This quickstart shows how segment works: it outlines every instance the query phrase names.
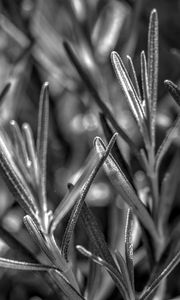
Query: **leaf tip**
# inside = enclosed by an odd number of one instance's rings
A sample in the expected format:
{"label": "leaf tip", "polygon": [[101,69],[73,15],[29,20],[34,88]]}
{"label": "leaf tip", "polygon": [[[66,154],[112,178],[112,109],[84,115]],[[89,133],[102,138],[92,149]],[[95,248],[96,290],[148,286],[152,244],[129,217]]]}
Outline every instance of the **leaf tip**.
{"label": "leaf tip", "polygon": [[158,16],[157,9],[155,8],[151,10],[150,16],[150,20],[154,20],[157,21],[158,20]]}
{"label": "leaf tip", "polygon": [[118,53],[116,51],[112,51],[111,54],[111,60],[113,64],[114,62],[114,64],[118,62]]}

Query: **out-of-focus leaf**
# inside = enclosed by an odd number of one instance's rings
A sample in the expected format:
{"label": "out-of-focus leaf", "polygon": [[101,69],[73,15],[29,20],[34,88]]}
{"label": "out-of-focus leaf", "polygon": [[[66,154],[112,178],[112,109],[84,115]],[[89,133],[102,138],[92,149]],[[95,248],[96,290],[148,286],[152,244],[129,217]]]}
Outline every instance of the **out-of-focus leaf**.
{"label": "out-of-focus leaf", "polygon": [[11,86],[11,83],[10,82],[6,84],[0,94],[0,104],[2,104],[5,99],[5,97],[7,94]]}
{"label": "out-of-focus leaf", "polygon": [[171,211],[172,206],[176,193],[179,182],[179,176],[180,162],[179,149],[177,149],[177,151],[173,158],[171,163],[166,172],[162,181],[161,191],[159,205],[158,211],[159,213],[158,222],[160,230],[166,230],[167,221]]}
{"label": "out-of-focus leaf", "polygon": [[[112,182],[115,187],[122,197],[133,210],[133,211],[137,216],[140,220],[143,225],[148,231],[152,238],[158,242],[158,235],[153,220],[150,215],[148,211],[142,202],[141,202],[133,188],[120,168],[119,168],[114,159],[110,154],[105,163],[105,169],[107,173],[109,178]],[[104,152],[105,146],[100,138],[96,140],[96,147],[97,151],[101,157],[101,152]]]}
{"label": "out-of-focus leaf", "polygon": [[135,52],[137,44],[138,37],[140,28],[139,24],[139,20],[140,20],[144,2],[142,1],[144,0],[137,0],[137,1],[133,3],[133,8],[131,16],[129,19],[130,20],[129,25],[129,29],[126,42],[123,48],[123,56],[124,56],[128,54],[132,57],[134,57]]}
{"label": "out-of-focus leaf", "polygon": [[117,286],[117,287],[124,298],[125,299],[129,299],[128,290],[127,290],[124,282],[124,278],[122,277],[121,273],[120,273],[110,264],[102,259],[101,257],[97,256],[84,248],[84,247],[78,245],[78,246],[75,247],[78,249],[79,253],[80,252],[85,256],[92,260],[101,266],[102,266],[107,269],[107,270]]}
{"label": "out-of-focus leaf", "polygon": [[129,146],[136,156],[141,164],[143,164],[141,158],[137,149],[135,145],[120,126],[118,124],[111,112],[107,106],[103,101],[89,76],[87,72],[78,58],[69,42],[65,41],[67,42],[64,42],[64,47],[71,61],[77,70],[82,79],[85,83],[89,91],[93,97],[95,101],[99,107],[105,115],[108,118],[112,125],[119,134]]}
{"label": "out-of-focus leaf", "polygon": [[87,7],[86,7],[87,5],[85,1],[81,0],[70,0],[69,2],[74,13],[78,21],[78,22],[84,24],[82,23],[86,20],[87,14]]}
{"label": "out-of-focus leaf", "polygon": [[125,248],[126,262],[128,270],[131,283],[132,287],[134,287],[134,273],[133,256],[133,220],[133,215],[131,209],[129,209],[127,215],[126,227],[125,234]]}
{"label": "out-of-focus leaf", "polygon": [[101,12],[99,17],[94,27],[92,34],[92,39],[98,60],[104,61],[115,46],[118,39],[120,35],[125,21],[129,13],[129,7],[123,2],[118,2],[117,0],[113,0],[113,1],[107,3],[104,8]]}
{"label": "out-of-focus leaf", "polygon": [[153,150],[155,147],[155,128],[156,118],[157,98],[158,77],[158,65],[159,55],[158,34],[158,17],[157,12],[154,8],[151,13],[149,22],[148,41],[148,55],[147,59],[148,63],[148,74],[149,86],[150,102],[151,111],[150,109],[151,115],[150,121],[151,123],[151,139]]}
{"label": "out-of-focus leaf", "polygon": [[173,82],[169,80],[165,80],[165,82],[164,83],[168,90],[171,95],[177,104],[179,108],[180,105],[180,90],[177,85],[173,83]]}
{"label": "out-of-focus leaf", "polygon": [[114,144],[117,137],[117,136],[116,132],[111,139],[105,151],[104,150],[104,154],[97,163],[90,174],[85,183],[81,188],[80,186],[80,197],[78,201],[76,203],[71,214],[66,230],[64,235],[62,244],[61,249],[62,249],[62,253],[66,260],[68,260],[68,249],[71,238],[80,213],[86,196],[97,173],[108,156]]}
{"label": "out-of-focus leaf", "polygon": [[178,116],[174,122],[168,130],[164,139],[157,152],[156,157],[156,169],[158,170],[162,161],[163,158],[170,146],[172,142],[174,135],[178,129],[180,124],[180,115],[178,115]]}

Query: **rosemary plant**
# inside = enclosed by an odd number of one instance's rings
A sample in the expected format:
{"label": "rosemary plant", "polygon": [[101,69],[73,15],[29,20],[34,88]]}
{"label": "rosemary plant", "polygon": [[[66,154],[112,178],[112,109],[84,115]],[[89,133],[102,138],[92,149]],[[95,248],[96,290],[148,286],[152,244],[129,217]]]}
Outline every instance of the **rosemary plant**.
{"label": "rosemary plant", "polygon": [[[99,136],[94,139],[94,149],[80,177],[75,185],[69,184],[69,190],[58,206],[54,211],[49,210],[46,192],[46,163],[48,139],[49,115],[49,88],[48,83],[44,84],[41,91],[40,99],[36,142],[35,143],[30,125],[26,123],[20,128],[15,120],[11,121],[10,125],[13,133],[13,143],[2,130],[0,137],[0,171],[13,195],[25,212],[24,223],[30,235],[45,256],[46,264],[35,257],[34,262],[14,260],[0,257],[0,267],[28,271],[44,272],[49,284],[56,290],[58,299],[64,295],[69,299],[95,299],[96,282],[91,277],[91,284],[82,288],[77,273],[79,266],[74,266],[70,251],[74,233],[78,219],[83,224],[92,247],[88,249],[81,245],[76,246],[77,250],[91,261],[90,265],[89,278],[93,269],[99,275],[97,265],[103,267],[110,276],[122,298],[126,300],[143,300],[152,298],[159,294],[159,299],[163,299],[164,291],[160,294],[159,285],[165,285],[165,279],[180,261],[180,250],[173,231],[168,226],[168,219],[174,194],[170,193],[172,186],[175,192],[178,183],[177,178],[179,167],[179,152],[176,153],[160,183],[160,166],[172,142],[174,134],[180,123],[179,115],[168,131],[160,147],[156,151],[156,122],[158,75],[158,17],[156,9],[151,12],[149,24],[147,59],[144,50],[141,54],[141,87],[140,87],[132,60],[128,55],[127,59],[129,68],[129,73],[117,51],[112,51],[111,58],[116,75],[133,116],[136,122],[143,144],[140,150],[118,123],[108,106],[104,102],[90,77],[69,42],[64,42],[64,46],[69,56],[101,111],[100,120],[108,143],[107,146]],[[118,249],[110,250],[95,217],[85,201],[88,192],[99,170],[103,165],[110,180],[118,193],[128,206],[126,217],[125,239],[123,245],[125,250],[122,254]],[[134,215],[137,217],[142,230],[142,239],[150,267],[150,276],[141,293],[136,292],[134,273],[133,235]],[[125,141],[135,156],[147,180],[149,193],[144,205],[133,177],[133,173],[123,156],[117,142],[119,136]],[[55,238],[55,231],[58,225],[70,212],[69,220],[59,247]],[[180,103],[180,89],[170,81],[164,82],[179,106]],[[9,88],[9,83],[0,95],[0,99],[3,99]],[[14,242],[4,230],[5,241]]]}

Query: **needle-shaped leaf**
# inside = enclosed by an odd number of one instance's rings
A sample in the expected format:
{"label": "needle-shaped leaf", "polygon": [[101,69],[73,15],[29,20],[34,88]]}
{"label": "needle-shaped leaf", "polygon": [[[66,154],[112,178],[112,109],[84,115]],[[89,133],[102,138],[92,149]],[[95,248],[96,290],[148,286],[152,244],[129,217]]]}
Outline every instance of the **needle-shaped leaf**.
{"label": "needle-shaped leaf", "polygon": [[115,253],[116,259],[118,263],[119,267],[125,282],[128,290],[130,299],[135,299],[134,290],[134,284],[133,286],[130,278],[130,275],[127,268],[126,263],[124,259],[118,250],[116,250]]}
{"label": "needle-shaped leaf", "polygon": [[24,223],[28,231],[32,237],[37,246],[44,252],[51,262],[53,257],[51,254],[51,253],[48,248],[44,237],[42,233],[35,222],[34,221],[29,215],[26,215],[24,218]]}
{"label": "needle-shaped leaf", "polygon": [[77,55],[73,49],[69,42],[65,41],[64,43],[64,47],[71,61],[77,70],[82,79],[85,83],[89,91],[93,97],[96,103],[111,123],[114,128],[128,145],[129,145],[130,148],[134,153],[140,162],[141,163],[142,163],[141,158],[138,151],[136,146],[133,142],[119,125],[113,116],[111,112],[107,106],[103,101],[100,96],[98,92],[84,67],[82,65]]}
{"label": "needle-shaped leaf", "polygon": [[141,53],[141,77],[142,83],[143,95],[143,99],[145,102],[145,108],[147,121],[148,125],[148,129],[150,130],[150,120],[151,116],[150,113],[151,109],[150,104],[149,84],[148,80],[147,65],[145,54],[145,53],[143,50]]}
{"label": "needle-shaped leaf", "polygon": [[10,82],[6,84],[3,89],[0,93],[0,104],[2,104],[3,100],[4,102],[5,97],[7,94],[11,86],[11,83]]}
{"label": "needle-shaped leaf", "polygon": [[120,57],[117,53],[118,52],[113,51],[111,54],[111,58],[112,62],[116,75],[124,93],[126,98],[128,102],[128,104],[137,123],[139,127],[139,129],[143,137],[145,138],[145,126],[144,121],[145,117],[142,105],[140,100],[134,88],[130,78],[126,69]]}
{"label": "needle-shaped leaf", "polygon": [[133,62],[130,56],[128,54],[127,57],[130,73],[131,79],[132,81],[137,94],[140,100],[142,101],[142,99],[139,85],[136,73]]}
{"label": "needle-shaped leaf", "polygon": [[52,263],[60,266],[62,271],[65,273],[69,267],[61,255],[60,251],[54,239],[54,237],[52,237],[50,245],[50,247],[48,247],[49,239],[49,237],[47,241],[46,238],[40,230],[37,225],[32,219],[31,217],[27,215],[27,216],[24,217],[24,222],[29,232],[37,245],[45,254],[50,261]]}
{"label": "needle-shaped leaf", "polygon": [[36,153],[35,148],[34,139],[32,131],[30,125],[28,123],[24,123],[22,127],[23,132],[25,137],[25,140],[27,149],[29,158],[32,164],[32,179],[33,179],[35,184],[38,185],[38,169]]}
{"label": "needle-shaped leaf", "polygon": [[[179,263],[180,261],[180,250],[176,251],[176,253],[172,256],[170,252],[171,245],[169,246],[168,244],[167,250],[166,248],[160,260],[156,266],[154,272],[153,272],[148,284],[146,286],[139,298],[141,300],[145,300],[149,299],[149,298],[159,285],[161,283],[162,279],[166,278],[174,269]],[[174,243],[173,246],[174,248]]]}
{"label": "needle-shaped leaf", "polygon": [[151,111],[150,109],[151,115],[151,138],[153,149],[155,148],[155,126],[156,118],[157,98],[158,78],[158,64],[159,56],[158,35],[158,19],[157,10],[153,9],[150,16],[148,35],[148,73],[149,87],[150,99],[150,103]]}
{"label": "needle-shaped leaf", "polygon": [[115,133],[111,139],[106,149],[100,159],[95,166],[87,179],[87,180],[83,186],[81,187],[80,196],[79,200],[76,202],[71,214],[66,230],[64,235],[62,244],[61,249],[62,249],[62,253],[66,260],[68,260],[68,252],[69,244],[73,234],[75,226],[79,217],[85,198],[97,173],[103,164],[110,152],[115,142],[117,137],[117,133]]}
{"label": "needle-shaped leaf", "polygon": [[59,269],[54,266],[45,265],[36,263],[31,263],[13,260],[5,258],[0,257],[0,267],[3,268],[16,270],[25,271],[29,271],[44,272],[48,272],[53,271],[59,279],[60,280],[56,282],[58,282],[61,289],[64,293],[66,295],[71,299],[82,300],[83,298],[71,285],[64,275],[63,274],[60,269]]}
{"label": "needle-shaped leaf", "polygon": [[[112,156],[113,156],[120,167],[126,175],[128,179],[131,183],[134,188],[135,188],[134,185],[132,175],[129,167],[121,152],[120,148],[118,146],[117,141],[116,141],[113,147],[111,152]],[[113,131],[107,121],[106,118],[103,113],[100,113],[100,119],[101,123],[107,142],[109,142],[113,134]]]}
{"label": "needle-shaped leaf", "polygon": [[23,137],[21,133],[21,131],[16,121],[11,119],[10,124],[12,131],[14,139],[15,145],[15,146],[17,149],[17,153],[21,160],[23,160],[24,165],[28,168],[31,164],[31,161],[29,160],[27,151],[25,143]]}
{"label": "needle-shaped leaf", "polygon": [[173,82],[169,80],[165,80],[165,82],[164,83],[168,90],[171,95],[177,104],[179,108],[180,105],[180,90],[177,85],[173,83]]}
{"label": "needle-shaped leaf", "polygon": [[80,220],[83,226],[83,227],[87,233],[89,239],[93,245],[97,255],[101,257],[110,264],[115,266],[116,267],[114,260],[108,248],[103,232],[102,232],[98,223],[94,215],[88,206],[84,203],[82,208],[80,216]]}
{"label": "needle-shaped leaf", "polygon": [[36,202],[29,188],[20,173],[12,158],[12,156],[6,145],[6,143],[5,139],[1,136],[0,137],[0,171],[6,182],[10,190],[16,199],[25,211],[26,213],[31,215],[32,217],[36,217],[38,212],[37,209]]}
{"label": "needle-shaped leaf", "polygon": [[133,216],[132,211],[133,210],[129,209],[127,215],[126,225],[125,236],[125,250],[126,262],[128,270],[131,283],[132,287],[134,287],[134,273],[133,256],[133,220]]}
{"label": "needle-shaped leaf", "polygon": [[91,252],[87,250],[83,247],[79,245],[76,247],[80,253],[81,253],[85,256],[92,260],[101,266],[102,266],[107,270],[114,281],[117,287],[124,298],[125,299],[129,299],[128,291],[126,286],[125,285],[124,279],[120,273],[110,264],[103,260],[101,257],[97,256]]}
{"label": "needle-shaped leaf", "polygon": [[[13,235],[0,225],[0,237],[11,249],[15,249],[16,253],[17,251],[18,253],[23,260],[27,260],[31,263],[39,263],[38,259],[35,256],[26,246]],[[44,276],[44,278],[49,286],[52,287],[52,281],[50,281],[49,274],[48,274]],[[57,293],[59,292],[57,291],[56,291]]]}
{"label": "needle-shaped leaf", "polygon": [[[114,159],[110,154],[104,165],[105,165],[105,169],[110,180],[122,197],[133,210],[133,211],[137,216],[139,218],[143,225],[148,231],[151,236],[154,240],[158,241],[158,235],[155,226],[154,222],[145,206],[141,201],[126,177],[120,168],[119,168]],[[103,142],[99,137],[97,140],[96,138],[96,149],[100,156],[102,155],[101,153],[105,151],[105,146]]]}
{"label": "needle-shaped leaf", "polygon": [[46,189],[46,167],[47,147],[48,137],[49,115],[49,86],[47,82],[45,82],[41,90],[39,108],[38,123],[37,144],[37,154],[39,166],[39,194],[42,213],[42,217],[44,214],[44,218],[47,212],[47,208]]}
{"label": "needle-shaped leaf", "polygon": [[82,173],[74,186],[73,184],[70,189],[60,203],[56,209],[54,213],[54,215],[49,228],[50,232],[53,233],[56,228],[58,224],[65,216],[70,210],[74,205],[76,201],[80,196],[80,191],[82,186],[84,185],[92,171],[92,170],[99,159],[98,155],[97,155],[96,151],[93,150],[88,157],[87,161],[83,170],[82,169]]}
{"label": "needle-shaped leaf", "polygon": [[172,142],[175,134],[177,131],[180,125],[180,115],[178,115],[178,116],[174,122],[168,130],[164,139],[157,152],[156,157],[156,170],[158,170],[162,161]]}
{"label": "needle-shaped leaf", "polygon": [[27,271],[39,271],[37,272],[45,271],[49,271],[50,269],[54,269],[59,271],[61,270],[59,270],[53,266],[43,265],[36,263],[31,263],[22,261],[18,261],[5,258],[0,257],[0,267],[3,268],[16,270]]}
{"label": "needle-shaped leaf", "polygon": [[[102,273],[98,265],[92,260],[90,262],[88,278],[87,279],[87,285],[85,295],[87,295],[87,299],[91,300],[95,299],[95,297],[96,295],[102,280]],[[92,249],[94,248],[91,242],[89,243],[90,249]],[[93,251],[91,250],[91,252],[95,252]]]}
{"label": "needle-shaped leaf", "polygon": [[73,287],[64,275],[63,273],[52,269],[48,271],[49,272],[53,280],[54,282],[55,280],[56,285],[62,290],[64,294],[67,298],[67,299],[80,300],[85,300],[83,296]]}

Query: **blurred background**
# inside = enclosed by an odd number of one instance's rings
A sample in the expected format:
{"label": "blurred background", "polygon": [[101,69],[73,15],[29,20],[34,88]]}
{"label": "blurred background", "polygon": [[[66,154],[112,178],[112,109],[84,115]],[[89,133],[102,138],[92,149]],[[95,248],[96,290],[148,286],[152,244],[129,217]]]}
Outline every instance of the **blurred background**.
{"label": "blurred background", "polygon": [[[103,98],[112,109],[117,120],[138,146],[140,142],[138,131],[114,74],[110,61],[110,52],[115,49],[122,57],[126,65],[126,55],[130,55],[133,60],[137,74],[140,81],[140,52],[147,49],[147,42],[148,22],[150,11],[154,8],[158,9],[160,29],[160,54],[159,87],[157,124],[157,147],[177,114],[177,109],[171,98],[167,93],[163,83],[166,78],[178,83],[180,76],[180,0],[156,0],[53,0],[49,1],[17,0],[0,0],[0,90],[2,90],[7,82],[11,82],[11,88],[0,104],[0,127],[10,133],[9,126],[9,121],[15,119],[21,126],[25,121],[31,125],[35,138],[37,133],[37,120],[40,90],[43,83],[48,80],[50,87],[50,119],[47,167],[48,171],[47,190],[50,208],[54,209],[67,191],[67,182],[73,182],[80,172],[93,145],[93,138],[98,135],[103,137],[99,116],[99,110],[84,83],[71,63],[63,47],[63,40],[70,41],[97,88]],[[5,242],[8,232],[10,239],[14,237],[39,257],[41,254],[29,237],[23,223],[24,212],[14,200],[7,188],[2,178],[0,180],[0,255],[23,260],[21,252],[8,246]],[[35,274],[0,270],[0,300],[27,300],[55,299],[49,287],[45,284],[42,276]],[[101,170],[87,197],[87,202],[92,208],[99,220],[108,242],[113,243],[110,239],[113,226],[112,219],[113,210],[112,201],[116,196],[103,171]],[[77,225],[77,243],[86,243],[86,237],[84,231]],[[65,224],[61,223],[57,232],[57,239],[60,244]],[[106,299],[118,299],[115,290],[110,287]],[[174,297],[179,292],[177,276],[177,283],[170,288]],[[132,160],[123,141],[121,146],[129,162]],[[86,280],[87,267],[82,259],[81,266]],[[179,204],[175,202],[176,214],[178,214]],[[118,234],[122,234],[123,228],[118,228]],[[142,287],[141,283],[137,283],[137,289]]]}

